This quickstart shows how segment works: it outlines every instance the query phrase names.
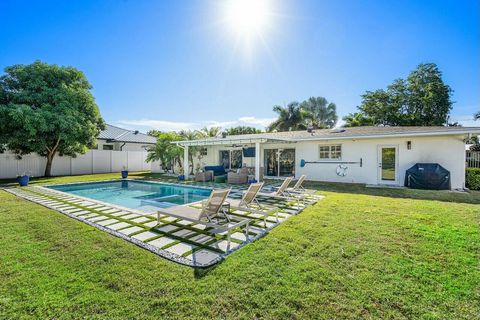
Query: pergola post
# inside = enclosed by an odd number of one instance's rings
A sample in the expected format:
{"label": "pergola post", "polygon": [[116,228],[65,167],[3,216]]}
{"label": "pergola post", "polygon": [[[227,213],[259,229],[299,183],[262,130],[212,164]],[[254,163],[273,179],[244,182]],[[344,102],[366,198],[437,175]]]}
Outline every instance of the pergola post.
{"label": "pergola post", "polygon": [[255,180],[258,182],[260,182],[260,144],[261,143],[257,142],[255,144]]}
{"label": "pergola post", "polygon": [[185,179],[188,179],[189,171],[189,149],[188,145],[185,145],[184,147],[184,151],[183,166]]}

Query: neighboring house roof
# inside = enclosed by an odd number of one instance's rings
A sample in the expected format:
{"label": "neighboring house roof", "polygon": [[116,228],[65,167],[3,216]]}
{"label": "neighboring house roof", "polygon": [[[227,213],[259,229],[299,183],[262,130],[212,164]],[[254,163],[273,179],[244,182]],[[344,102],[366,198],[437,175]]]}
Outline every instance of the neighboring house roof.
{"label": "neighboring house roof", "polygon": [[181,141],[175,143],[182,145],[200,145],[219,144],[256,142],[279,141],[295,142],[299,141],[320,140],[353,139],[382,138],[387,137],[431,136],[440,135],[464,135],[476,133],[480,133],[480,127],[402,127],[374,126],[367,126],[363,127],[355,127],[313,130],[311,133],[306,130],[300,131],[277,132],[228,136],[224,138],[210,138],[201,140]]}
{"label": "neighboring house roof", "polygon": [[137,131],[133,131],[124,129],[107,124],[106,125],[106,129],[99,134],[98,139],[105,140],[112,142],[122,142],[133,143],[152,144],[156,144],[156,138],[139,132]]}

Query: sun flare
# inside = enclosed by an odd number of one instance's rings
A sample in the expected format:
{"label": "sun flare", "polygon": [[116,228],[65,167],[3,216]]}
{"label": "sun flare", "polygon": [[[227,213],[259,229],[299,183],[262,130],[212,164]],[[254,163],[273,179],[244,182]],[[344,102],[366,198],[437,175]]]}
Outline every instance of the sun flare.
{"label": "sun flare", "polygon": [[249,37],[262,34],[268,26],[271,13],[270,2],[267,0],[228,0],[226,7],[226,20],[233,32],[240,36]]}

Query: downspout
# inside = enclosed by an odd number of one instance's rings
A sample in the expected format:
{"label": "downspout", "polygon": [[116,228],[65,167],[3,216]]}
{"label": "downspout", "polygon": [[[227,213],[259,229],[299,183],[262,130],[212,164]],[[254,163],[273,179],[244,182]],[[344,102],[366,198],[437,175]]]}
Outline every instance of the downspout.
{"label": "downspout", "polygon": [[123,147],[127,144],[126,143],[125,141],[120,147],[120,151],[123,151]]}

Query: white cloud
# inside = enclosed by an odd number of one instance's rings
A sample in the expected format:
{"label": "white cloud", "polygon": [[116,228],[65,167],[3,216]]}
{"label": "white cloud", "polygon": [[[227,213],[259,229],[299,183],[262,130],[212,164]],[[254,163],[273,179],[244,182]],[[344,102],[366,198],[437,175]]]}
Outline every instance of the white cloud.
{"label": "white cloud", "polygon": [[241,117],[235,120],[225,121],[218,121],[212,120],[201,122],[181,122],[150,119],[126,120],[120,120],[115,124],[122,127],[127,127],[130,129],[142,129],[147,130],[154,129],[164,131],[196,130],[205,127],[211,128],[212,127],[218,127],[227,128],[239,126],[250,126],[263,129],[277,118],[258,118],[250,116],[244,116],[246,117]]}

